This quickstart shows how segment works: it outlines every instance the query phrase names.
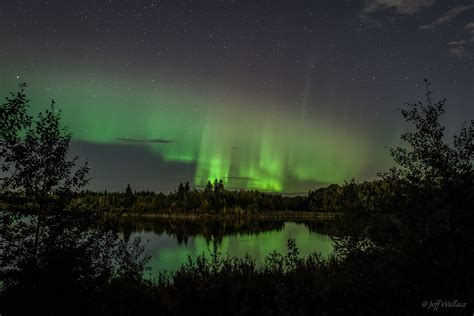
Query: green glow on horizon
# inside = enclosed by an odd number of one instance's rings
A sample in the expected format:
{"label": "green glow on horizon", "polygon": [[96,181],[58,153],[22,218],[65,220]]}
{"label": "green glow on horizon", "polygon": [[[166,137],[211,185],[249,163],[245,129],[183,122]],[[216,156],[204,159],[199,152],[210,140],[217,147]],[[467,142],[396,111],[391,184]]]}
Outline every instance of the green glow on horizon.
{"label": "green glow on horizon", "polygon": [[[26,79],[31,87],[29,93],[34,112],[44,108],[52,96],[62,110],[65,123],[76,139],[105,144],[126,144],[132,146],[147,146],[150,151],[162,157],[165,161],[195,164],[196,170],[193,183],[197,186],[204,186],[208,180],[223,179],[227,187],[279,192],[292,190],[292,184],[301,181],[317,183],[339,183],[358,175],[368,154],[368,147],[355,131],[349,133],[335,123],[322,118],[301,119],[299,111],[272,110],[272,104],[260,104],[251,100],[240,101],[241,104],[230,103],[233,98],[222,96],[210,95],[183,88],[171,87],[160,82],[149,82],[139,84],[138,80],[113,77],[91,72],[69,72],[65,70],[60,75],[61,84],[47,86],[52,82],[58,82],[58,72],[45,71],[40,78]],[[163,139],[170,143],[144,142],[125,142],[119,139],[151,140]]]}

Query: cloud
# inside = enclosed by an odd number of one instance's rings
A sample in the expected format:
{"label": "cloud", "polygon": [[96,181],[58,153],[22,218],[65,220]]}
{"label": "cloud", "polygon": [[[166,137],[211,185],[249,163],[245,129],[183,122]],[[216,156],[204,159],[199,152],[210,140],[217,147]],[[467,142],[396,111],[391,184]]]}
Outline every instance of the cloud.
{"label": "cloud", "polygon": [[[421,24],[420,29],[424,30],[425,29],[432,29],[444,24],[448,23],[453,19],[458,16],[467,11],[474,8],[474,5],[467,5],[465,6],[458,6],[453,8],[449,10],[443,15],[431,23],[429,24],[422,25]],[[468,25],[471,24],[470,22]]]}
{"label": "cloud", "polygon": [[474,22],[469,22],[471,23],[466,24],[465,28],[472,34],[474,34]]}
{"label": "cloud", "polygon": [[[384,26],[383,21],[377,15],[378,13],[383,12],[389,10],[399,15],[411,15],[415,14],[424,9],[428,8],[432,6],[435,0],[364,0],[364,6],[360,13],[360,19],[364,25],[364,29],[376,28],[380,28]],[[389,18],[393,19],[396,17],[392,16]]]}
{"label": "cloud", "polygon": [[129,142],[144,143],[148,143],[165,144],[176,143],[176,141],[158,138],[159,139],[148,139],[150,140],[144,139],[125,138],[116,138],[116,140],[124,142]]}
{"label": "cloud", "polygon": [[459,58],[468,56],[471,54],[466,49],[464,45],[468,43],[468,41],[463,39],[464,40],[453,41],[448,43],[449,47],[448,49],[448,53],[453,56]]}
{"label": "cloud", "polygon": [[448,45],[455,46],[462,46],[466,44],[467,42],[467,40],[460,40],[458,41],[452,41],[448,43]]}
{"label": "cloud", "polygon": [[465,51],[464,47],[450,47],[448,51],[452,56],[457,57],[462,57],[467,56],[466,49]]}
{"label": "cloud", "polygon": [[365,5],[362,11],[362,16],[367,16],[373,13],[390,9],[393,9],[397,14],[404,15],[411,15],[416,13],[424,9],[432,6],[435,0],[366,0]]}
{"label": "cloud", "polygon": [[472,43],[474,43],[474,22],[467,23],[465,27],[469,34],[466,34],[466,38],[458,39],[457,40],[448,42],[448,53],[453,56],[459,58],[463,57],[472,56]]}

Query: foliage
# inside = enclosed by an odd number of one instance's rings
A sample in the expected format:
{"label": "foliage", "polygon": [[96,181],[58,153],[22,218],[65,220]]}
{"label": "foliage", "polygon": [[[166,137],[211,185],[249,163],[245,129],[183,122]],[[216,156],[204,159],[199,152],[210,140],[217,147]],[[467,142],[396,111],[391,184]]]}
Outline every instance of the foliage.
{"label": "foliage", "polygon": [[68,161],[68,154],[71,135],[60,127],[60,112],[56,111],[53,102],[50,108],[35,118],[28,114],[28,101],[25,95],[26,84],[22,84],[18,93],[12,94],[0,108],[0,147],[2,175],[0,185],[3,194],[8,190],[8,196],[13,196],[5,208],[0,211],[0,275],[1,287],[0,298],[1,314],[20,314],[46,312],[50,314],[85,313],[92,305],[85,304],[110,283],[116,280],[141,281],[146,258],[142,256],[142,248],[138,242],[128,244],[118,237],[118,233],[99,220],[98,213],[82,213],[69,206],[73,191],[82,188],[87,182],[87,164],[74,170],[76,158]]}
{"label": "foliage", "polygon": [[[444,113],[445,100],[433,103],[429,82],[426,81],[425,103],[420,101],[407,105],[407,109],[402,110],[402,114],[406,121],[414,127],[402,134],[401,138],[407,145],[390,150],[397,166],[380,175],[386,187],[384,194],[374,195],[374,209],[358,205],[348,208],[339,231],[343,237],[336,240],[337,253],[348,263],[364,262],[374,271],[384,271],[379,281],[387,286],[379,286],[381,293],[389,287],[393,289],[399,287],[405,289],[400,298],[414,306],[420,302],[434,297],[449,298],[453,297],[471,303],[474,296],[473,282],[474,253],[471,246],[473,242],[474,210],[473,162],[474,158],[474,120],[468,127],[464,126],[451,142],[446,141],[444,129],[440,122],[440,118]],[[364,288],[368,288],[373,275],[369,274],[363,277]],[[360,264],[353,267],[360,273]]]}
{"label": "foliage", "polygon": [[50,107],[43,113],[39,113],[37,120],[28,114],[29,102],[25,94],[26,84],[21,84],[18,92],[6,98],[6,102],[0,106],[0,120],[2,127],[0,131],[0,147],[1,167],[3,174],[1,185],[2,191],[20,191],[25,193],[27,197],[44,207],[49,195],[54,194],[63,196],[72,190],[81,188],[88,182],[87,175],[88,170],[87,163],[72,173],[77,157],[72,160],[67,159],[71,134],[60,127],[60,112],[55,109],[53,100]]}
{"label": "foliage", "polygon": [[195,188],[191,189],[189,183],[180,183],[176,191],[167,194],[150,191],[140,191],[130,192],[128,185],[125,192],[96,192],[86,191],[74,194],[72,203],[74,207],[85,211],[89,209],[109,213],[121,213],[125,212],[140,213],[180,213],[203,214],[219,214],[241,216],[270,212],[284,211],[291,212],[299,211],[314,212],[341,213],[357,204],[372,209],[376,207],[376,196],[387,193],[389,187],[387,183],[381,180],[358,183],[351,181],[341,186],[334,184],[308,192],[307,196],[300,195],[296,196],[287,196],[275,193],[268,193],[256,191],[240,190],[231,191],[225,189],[221,181],[213,184],[209,181],[207,186],[202,190]]}

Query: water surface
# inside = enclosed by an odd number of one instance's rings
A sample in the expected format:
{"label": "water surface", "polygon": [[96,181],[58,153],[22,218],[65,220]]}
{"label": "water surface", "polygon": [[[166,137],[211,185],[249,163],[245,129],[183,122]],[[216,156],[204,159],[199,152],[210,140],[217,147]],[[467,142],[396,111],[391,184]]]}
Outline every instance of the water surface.
{"label": "water surface", "polygon": [[287,254],[287,242],[289,238],[295,239],[301,255],[307,256],[313,253],[319,253],[324,256],[331,254],[333,250],[332,241],[328,234],[317,231],[317,226],[306,223],[263,221],[241,222],[193,221],[149,221],[143,220],[139,222],[129,223],[123,230],[126,239],[141,237],[145,247],[145,251],[152,257],[149,262],[151,278],[156,277],[160,271],[172,271],[177,269],[184,263],[188,261],[188,257],[195,258],[202,254],[209,256],[212,247],[212,239],[217,241],[218,250],[223,254],[242,258],[247,254],[252,255],[258,267],[262,265],[266,256],[275,251],[283,254]]}

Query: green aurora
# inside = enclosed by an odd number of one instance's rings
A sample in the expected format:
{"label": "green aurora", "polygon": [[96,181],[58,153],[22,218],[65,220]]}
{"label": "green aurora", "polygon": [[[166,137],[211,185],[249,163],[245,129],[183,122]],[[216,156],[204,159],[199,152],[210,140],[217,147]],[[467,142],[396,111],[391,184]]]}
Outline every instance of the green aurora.
{"label": "green aurora", "polygon": [[[54,98],[62,111],[64,121],[75,139],[100,144],[125,144],[131,146],[146,146],[150,152],[169,162],[176,162],[195,165],[194,186],[204,186],[208,180],[222,179],[228,188],[258,189],[263,191],[288,192],[292,190],[292,183],[303,181],[317,184],[340,183],[360,174],[368,154],[368,146],[356,131],[349,131],[328,118],[303,117],[301,108],[296,107],[291,111],[270,100],[256,101],[249,97],[245,98],[208,93],[187,87],[173,87],[164,81],[124,79],[120,76],[106,76],[101,73],[91,71],[81,73],[55,70],[51,71],[40,71],[41,77],[27,78],[17,73],[10,73],[9,78],[17,78],[16,83],[27,81],[30,87],[28,92],[33,111],[44,109],[50,98]],[[7,81],[4,77],[2,94],[15,90],[12,80]]]}

